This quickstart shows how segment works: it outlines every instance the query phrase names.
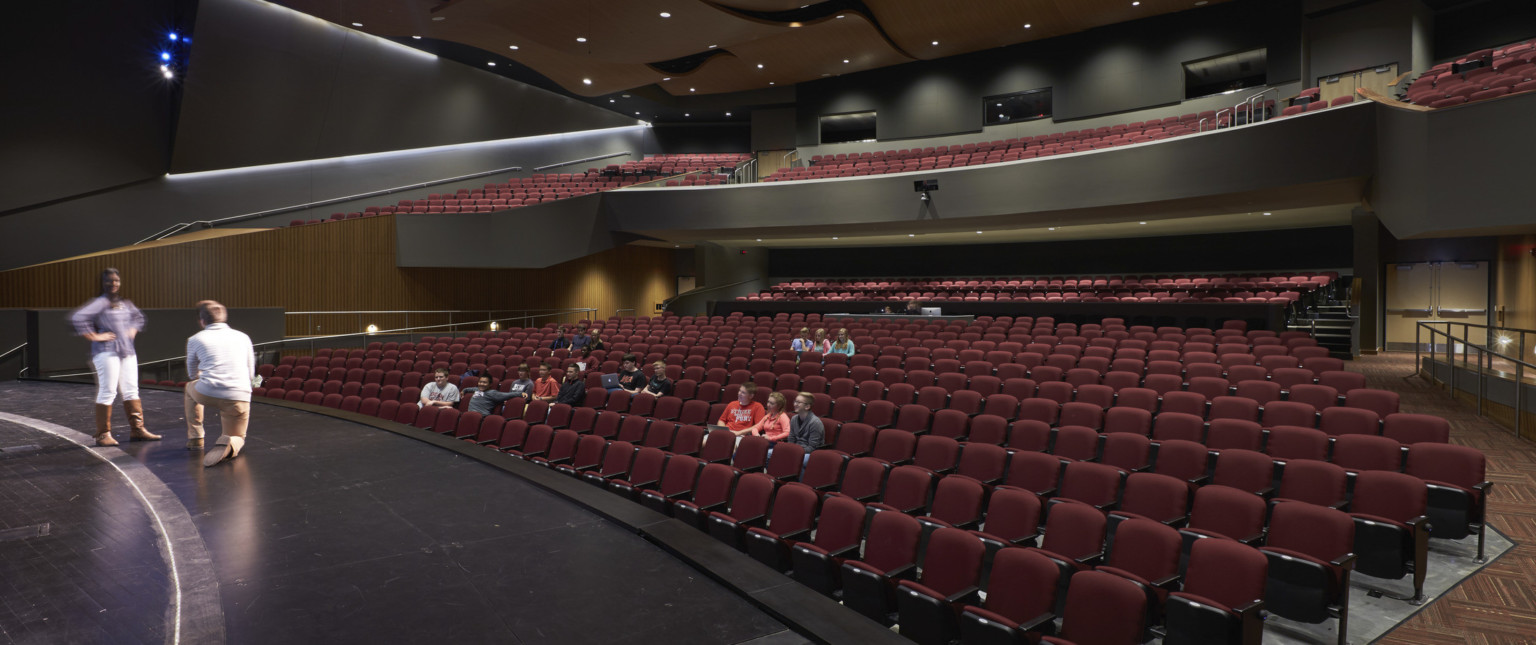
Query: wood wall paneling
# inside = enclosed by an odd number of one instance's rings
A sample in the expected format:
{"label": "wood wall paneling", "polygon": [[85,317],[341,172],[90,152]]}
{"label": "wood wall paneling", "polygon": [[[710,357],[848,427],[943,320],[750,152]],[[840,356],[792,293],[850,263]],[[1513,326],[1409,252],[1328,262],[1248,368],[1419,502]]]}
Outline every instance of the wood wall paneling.
{"label": "wood wall paneling", "polygon": [[[156,246],[136,247],[0,272],[0,307],[34,308],[79,306],[95,294],[98,273],[109,265],[123,272],[123,294],[142,308],[189,308],[202,299],[214,298],[231,307],[281,307],[288,311],[487,310],[596,308],[603,318],[622,308],[649,315],[658,303],[675,294],[673,250],[655,247],[625,246],[543,269],[396,268],[394,218],[386,216],[300,227],[271,229]],[[350,333],[375,323],[382,329],[404,327],[408,322],[404,315],[290,317],[288,335]],[[413,314],[409,325],[447,323],[447,317]]]}
{"label": "wood wall paneling", "polygon": [[[1496,305],[1503,308],[1502,321],[1495,321],[1502,326],[1536,330],[1536,254],[1536,235],[1502,237],[1499,241],[1500,252],[1496,268]],[[1536,351],[1536,335],[1527,335],[1527,352]],[[1526,360],[1536,357],[1536,353],[1528,353]]]}

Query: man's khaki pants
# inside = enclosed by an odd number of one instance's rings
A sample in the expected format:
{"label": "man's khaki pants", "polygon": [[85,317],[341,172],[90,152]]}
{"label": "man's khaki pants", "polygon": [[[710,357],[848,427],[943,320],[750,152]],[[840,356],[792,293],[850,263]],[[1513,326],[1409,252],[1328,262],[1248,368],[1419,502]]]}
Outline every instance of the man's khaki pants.
{"label": "man's khaki pants", "polygon": [[245,437],[249,420],[250,402],[217,398],[204,395],[195,390],[195,381],[187,384],[185,388],[184,405],[189,439],[200,439],[204,437],[203,418],[203,406],[213,406],[217,408],[221,419],[221,428],[225,436]]}

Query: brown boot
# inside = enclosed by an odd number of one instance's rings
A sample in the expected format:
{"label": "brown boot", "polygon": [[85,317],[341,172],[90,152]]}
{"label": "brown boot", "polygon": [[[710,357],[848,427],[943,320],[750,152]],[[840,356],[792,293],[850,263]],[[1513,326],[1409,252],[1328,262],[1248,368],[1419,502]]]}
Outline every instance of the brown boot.
{"label": "brown boot", "polygon": [[161,436],[151,433],[145,428],[142,401],[136,399],[123,401],[126,414],[131,430],[130,441],[160,441]]}
{"label": "brown boot", "polygon": [[118,445],[111,435],[110,417],[112,412],[112,406],[109,404],[96,404],[94,407],[96,432],[95,437],[97,446],[114,446]]}

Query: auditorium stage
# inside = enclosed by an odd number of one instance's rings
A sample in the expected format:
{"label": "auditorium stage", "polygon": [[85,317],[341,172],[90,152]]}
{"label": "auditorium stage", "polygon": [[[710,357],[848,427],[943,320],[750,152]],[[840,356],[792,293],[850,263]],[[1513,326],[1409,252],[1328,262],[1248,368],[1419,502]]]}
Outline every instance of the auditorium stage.
{"label": "auditorium stage", "polygon": [[[187,452],[179,393],[145,390],[146,420],[164,441],[128,444],[120,403],[113,419],[121,447],[89,449],[94,389],[86,385],[11,381],[0,387],[0,551],[0,642],[37,643],[515,642],[520,643],[798,643],[807,640],[738,593],[626,526],[523,479],[463,455],[370,426],[276,405],[255,404],[247,450],[234,461],[204,470],[198,453]],[[208,442],[218,434],[212,420]]]}

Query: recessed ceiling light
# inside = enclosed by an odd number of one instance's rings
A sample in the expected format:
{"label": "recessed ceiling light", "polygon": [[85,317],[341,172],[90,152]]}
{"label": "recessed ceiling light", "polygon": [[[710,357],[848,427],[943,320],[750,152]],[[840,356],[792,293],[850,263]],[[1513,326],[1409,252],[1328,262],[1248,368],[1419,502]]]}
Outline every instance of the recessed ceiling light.
{"label": "recessed ceiling light", "polygon": [[671,16],[672,15],[668,12],[662,12],[658,15],[663,18],[670,18]]}
{"label": "recessed ceiling light", "polygon": [[776,83],[771,81],[770,80],[769,85],[773,85]]}
{"label": "recessed ceiling light", "polygon": [[589,78],[583,78],[582,82],[583,82],[584,85],[591,85],[592,83],[591,79]]}
{"label": "recessed ceiling light", "polygon": [[[797,21],[788,23],[788,26],[792,28],[798,28],[804,25]],[[842,16],[837,16],[840,18]]]}
{"label": "recessed ceiling light", "polygon": [[764,67],[764,65],[760,63],[755,66],[759,69],[763,69]]}
{"label": "recessed ceiling light", "polygon": [[850,60],[848,59],[843,59],[842,63],[846,64],[850,63]]}
{"label": "recessed ceiling light", "polygon": [[436,16],[431,19],[434,21],[444,21],[446,18],[443,16]]}
{"label": "recessed ceiling light", "polygon": [[1139,6],[1140,4],[1140,2],[1138,1],[1134,1],[1130,4],[1133,6]]}
{"label": "recessed ceiling light", "polygon": [[664,81],[670,81],[671,79],[671,77],[665,77],[661,80]]}
{"label": "recessed ceiling light", "polygon": [[977,232],[976,230],[976,234],[981,235],[979,234],[983,234],[983,231],[978,230]]}
{"label": "recessed ceiling light", "polygon": [[364,27],[363,23],[358,22],[354,22],[350,24],[355,27]]}
{"label": "recessed ceiling light", "polygon": [[486,64],[491,67],[495,67],[496,65],[497,64],[493,61],[491,61]]}
{"label": "recessed ceiling light", "polygon": [[1049,227],[1048,229],[1049,231],[1053,231],[1057,230],[1056,227]]}
{"label": "recessed ceiling light", "polygon": [[1004,104],[1000,103],[996,103],[996,106],[1000,107]]}
{"label": "recessed ceiling light", "polygon": [[840,238],[835,236],[831,238],[834,240],[838,240]]}
{"label": "recessed ceiling light", "polygon": [[418,40],[422,38],[421,36],[417,35],[413,35],[412,38]]}
{"label": "recessed ceiling light", "polygon": [[685,113],[684,117],[690,117],[691,115],[691,113]]}
{"label": "recessed ceiling light", "polygon": [[1032,28],[1032,25],[1029,23],[1025,23],[1023,26],[1023,28],[1028,29]]}
{"label": "recessed ceiling light", "polygon": [[939,41],[935,40],[933,41],[931,41],[931,45],[936,46],[939,44]]}
{"label": "recessed ceiling light", "polygon": [[1270,216],[1273,214],[1270,212],[1264,212],[1263,215],[1266,216]]}
{"label": "recessed ceiling light", "polygon": [[1195,1],[1195,6],[1203,6],[1207,4],[1208,4],[1208,0],[1200,0],[1196,2]]}
{"label": "recessed ceiling light", "polygon": [[583,37],[577,37],[576,40],[578,42],[583,43],[587,42],[587,38]]}
{"label": "recessed ceiling light", "polygon": [[690,92],[694,92],[695,90],[695,88],[691,88],[690,86],[689,90]]}
{"label": "recessed ceiling light", "polygon": [[718,47],[718,45],[711,45],[707,48],[710,49],[714,49]]}
{"label": "recessed ceiling light", "polygon": [[841,19],[845,17],[845,16],[840,14],[836,16],[836,19]]}
{"label": "recessed ceiling light", "polygon": [[725,115],[727,117],[733,116],[731,112],[726,112]]}
{"label": "recessed ceiling light", "polygon": [[609,101],[610,103],[614,103],[617,101],[614,99],[610,99]]}
{"label": "recessed ceiling light", "polygon": [[915,234],[908,234],[908,237],[915,237]]}
{"label": "recessed ceiling light", "polygon": [[1145,221],[1140,221],[1139,224],[1141,225],[1145,225],[1148,223]]}
{"label": "recessed ceiling light", "polygon": [[641,113],[637,111],[638,112],[635,112],[636,115],[640,115]]}
{"label": "recessed ceiling light", "polygon": [[512,50],[519,50],[519,46],[515,45],[509,45],[509,49]]}

